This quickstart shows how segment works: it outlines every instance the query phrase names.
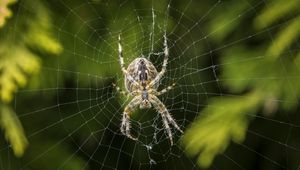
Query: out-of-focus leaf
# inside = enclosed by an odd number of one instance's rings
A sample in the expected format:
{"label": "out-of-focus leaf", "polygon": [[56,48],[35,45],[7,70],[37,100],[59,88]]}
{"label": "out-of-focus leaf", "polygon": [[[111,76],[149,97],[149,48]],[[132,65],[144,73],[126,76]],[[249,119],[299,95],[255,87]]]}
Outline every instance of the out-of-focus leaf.
{"label": "out-of-focus leaf", "polygon": [[296,64],[296,66],[300,67],[300,51],[296,56],[294,60],[294,64]]}
{"label": "out-of-focus leaf", "polygon": [[249,88],[254,86],[257,81],[252,78],[266,77],[265,72],[265,68],[260,66],[262,66],[266,63],[260,55],[263,53],[261,49],[252,50],[248,50],[242,46],[237,46],[227,50],[223,53],[223,57],[221,58],[221,62],[223,63],[221,79],[223,80],[223,85],[230,89],[230,91],[236,93],[240,93]]}
{"label": "out-of-focus leaf", "polygon": [[0,94],[1,100],[5,102],[9,102],[11,101],[13,97],[13,93],[17,90],[18,86],[19,86],[23,87],[27,82],[27,75],[30,75],[38,72],[39,71],[40,63],[39,59],[33,54],[25,48],[24,47],[16,46],[9,47],[9,46],[1,44],[0,49],[0,71],[1,69],[0,76]]}
{"label": "out-of-focus leaf", "polygon": [[254,23],[255,28],[260,29],[270,26],[271,24],[289,14],[296,10],[298,10],[300,5],[300,0],[296,0],[288,1],[288,2],[285,0],[279,0],[275,1],[272,1],[272,4],[266,6],[266,8],[255,18]]}
{"label": "out-of-focus leaf", "polygon": [[[213,33],[211,36],[211,38],[218,42],[222,41],[225,37],[229,35],[239,24],[243,19],[243,17],[241,17],[235,18],[243,11],[247,8],[249,4],[241,2],[234,5],[234,10],[232,10],[232,4],[237,2],[232,2],[230,3],[226,3],[226,7],[225,5],[222,9],[227,12],[223,12],[223,15],[220,15],[214,16],[211,22],[208,27],[209,33]],[[228,21],[233,21],[233,17],[234,18],[234,22],[230,22]]]}
{"label": "out-of-focus leaf", "polygon": [[232,139],[235,143],[239,143],[244,140],[246,131],[248,126],[248,118],[250,114],[254,113],[259,106],[261,95],[257,92],[252,92],[247,95],[243,97],[230,97],[216,98],[210,101],[210,105],[208,106],[201,112],[202,116],[192,124],[190,128],[186,131],[182,141],[187,153],[192,156],[200,155],[198,158],[198,164],[202,167],[206,167],[210,166],[212,162],[216,155],[222,153],[226,149]]}
{"label": "out-of-focus leaf", "polygon": [[4,26],[5,25],[6,19],[12,16],[12,12],[8,9],[8,5],[12,4],[16,2],[16,0],[0,0],[0,28]]}
{"label": "out-of-focus leaf", "polygon": [[[270,106],[270,101],[273,105],[278,99],[288,101],[297,101],[300,95],[300,81],[295,81],[291,84],[286,78],[286,73],[289,73],[289,76],[293,76],[297,77],[299,73],[298,67],[300,63],[297,57],[293,60],[288,57],[284,57],[280,60],[271,60],[272,56],[267,55],[263,56],[264,51],[260,48],[255,50],[251,49],[250,50],[243,47],[236,47],[227,50],[224,54],[222,60],[223,65],[221,79],[223,80],[223,84],[232,92],[237,93],[241,93],[249,89],[258,89],[264,93],[264,98],[266,106]],[[289,110],[297,106],[297,102],[280,102],[279,106]],[[288,66],[285,70],[279,69],[283,64]],[[234,61],[240,61],[237,63]]]}
{"label": "out-of-focus leaf", "polygon": [[[32,9],[25,19],[22,14],[23,11],[19,11],[18,21],[14,26],[15,30],[7,30],[8,34],[1,35],[0,42],[0,99],[5,102],[10,102],[13,98],[12,94],[18,90],[18,86],[23,87],[27,82],[27,76],[38,72],[40,65],[40,61],[38,57],[31,49],[35,49],[49,54],[58,54],[62,51],[62,47],[57,40],[55,40],[52,34],[51,20],[49,11],[41,2],[37,1],[24,1],[22,5],[26,6],[31,5],[26,8]],[[14,35],[14,38],[9,36]],[[29,50],[28,46],[32,47]]]}
{"label": "out-of-focus leaf", "polygon": [[[269,47],[264,47],[271,42],[262,42],[256,46],[250,46],[246,44],[229,48],[222,54],[221,60],[222,66],[221,79],[223,83],[229,91],[239,95],[236,97],[226,97],[216,98],[209,101],[208,105],[200,114],[205,116],[199,117],[186,132],[182,140],[187,153],[192,156],[199,155],[198,164],[203,167],[210,166],[215,156],[223,152],[227,147],[231,140],[239,143],[243,141],[249,121],[247,115],[256,113],[259,108],[263,108],[265,114],[275,113],[279,107],[285,110],[291,110],[297,106],[298,102],[278,102],[278,100],[289,101],[299,101],[300,91],[300,82],[296,81],[290,82],[290,80],[296,80],[292,77],[299,77],[300,54],[292,60],[284,55],[288,48],[293,46],[294,41],[299,37],[300,31],[300,20],[299,16],[292,19],[277,33],[278,30],[272,30],[272,34],[277,34]],[[262,29],[285,17],[290,17],[289,14],[300,6],[300,0],[292,1],[288,3],[283,0],[273,1],[273,4],[267,6],[260,15],[255,18],[254,25],[257,29]],[[288,72],[291,78],[286,78]],[[251,93],[242,94],[249,90]],[[275,60],[280,56],[282,60]],[[230,28],[234,30],[239,28]],[[288,55],[294,54],[289,52]],[[228,34],[226,30],[224,34]],[[284,69],[278,69],[283,67],[284,65]]]}
{"label": "out-of-focus leaf", "polygon": [[[20,10],[18,12],[18,17],[17,21],[13,20],[8,24],[13,24],[14,29],[10,29],[10,25],[6,25],[1,31],[0,44],[0,102],[6,103],[10,103],[19,87],[24,87],[28,82],[28,77],[39,72],[41,66],[41,61],[35,52],[38,51],[48,54],[58,54],[62,51],[62,47],[57,40],[53,37],[51,30],[52,30],[51,24],[50,13],[41,1],[22,1],[23,5],[31,12],[26,11],[26,14],[28,15],[22,15],[24,11]],[[16,156],[22,156],[27,145],[27,141],[23,132],[21,124],[15,115],[12,109],[7,106],[2,105],[1,116],[1,125],[5,131],[6,137],[11,144]],[[30,7],[26,6],[28,5],[33,5]]]}
{"label": "out-of-focus leaf", "polygon": [[49,11],[43,4],[34,2],[36,11],[32,11],[33,13],[31,20],[28,20],[28,32],[26,36],[24,36],[25,38],[25,43],[29,45],[33,48],[43,51],[50,54],[54,54],[56,55],[61,53],[62,51],[62,47],[60,43],[55,39],[54,38],[52,34],[52,21],[50,16]]}
{"label": "out-of-focus leaf", "polygon": [[267,52],[267,56],[272,58],[276,58],[280,56],[285,49],[289,46],[299,37],[300,33],[300,16],[291,21],[291,23],[286,26],[283,30],[279,32],[274,41],[272,41],[272,45],[269,48]]}
{"label": "out-of-focus leaf", "polygon": [[22,156],[28,144],[28,142],[25,136],[24,131],[20,122],[17,116],[14,112],[9,106],[4,104],[0,104],[0,125],[4,131],[5,133],[5,138],[10,142],[15,155],[18,156]]}

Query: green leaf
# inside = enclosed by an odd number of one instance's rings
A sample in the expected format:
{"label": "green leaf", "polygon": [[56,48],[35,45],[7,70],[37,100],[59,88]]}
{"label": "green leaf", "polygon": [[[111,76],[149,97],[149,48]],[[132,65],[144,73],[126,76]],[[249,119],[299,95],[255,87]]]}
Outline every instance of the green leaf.
{"label": "green leaf", "polygon": [[294,60],[295,65],[298,67],[300,66],[300,51],[296,56]]}
{"label": "green leaf", "polygon": [[299,9],[300,1],[300,0],[296,0],[288,1],[288,4],[286,0],[276,0],[278,1],[273,1],[273,3],[269,5],[267,5],[265,9],[262,10],[261,14],[260,14],[255,18],[254,23],[255,28],[260,29],[270,26],[270,25],[289,14]]}
{"label": "green leaf", "polygon": [[35,8],[34,6],[35,11],[32,11],[31,19],[26,21],[27,22],[28,30],[27,34],[24,37],[24,42],[31,47],[47,53],[57,55],[61,53],[63,48],[62,47],[60,43],[54,38],[52,31],[53,24],[51,19],[49,10],[45,7],[42,3],[34,2]]}
{"label": "green leaf", "polygon": [[28,144],[28,142],[25,136],[24,131],[20,122],[17,116],[13,110],[7,105],[3,104],[0,104],[0,125],[3,130],[4,130],[5,134],[5,138],[10,142],[15,155],[19,157],[23,155],[26,148]]}
{"label": "green leaf", "polygon": [[9,102],[11,101],[13,97],[13,93],[17,91],[18,87],[18,86],[23,87],[27,82],[27,75],[30,75],[38,72],[40,68],[40,62],[38,58],[32,53],[25,48],[20,46],[15,46],[11,47],[8,45],[0,44],[0,71],[1,69],[0,76],[0,99],[5,102]]}
{"label": "green leaf", "polygon": [[246,131],[248,126],[248,119],[249,115],[255,112],[259,106],[259,102],[261,102],[261,97],[259,92],[253,92],[243,97],[229,97],[215,98],[208,103],[210,103],[200,114],[204,116],[202,116],[192,124],[190,128],[186,132],[182,139],[182,143],[184,146],[187,154],[191,156],[195,156],[199,154],[198,161],[199,166],[206,168],[210,166],[212,162],[216,155],[222,153],[227,147],[230,143],[231,140],[237,143],[240,143],[244,140]]}
{"label": "green leaf", "polygon": [[[208,32],[212,33],[211,34],[211,38],[216,41],[219,42],[225,39],[229,34],[233,32],[236,27],[243,21],[243,17],[236,17],[244,11],[250,6],[248,5],[250,4],[241,2],[239,3],[233,2],[229,2],[224,4],[224,8],[221,9],[224,9],[220,12],[223,15],[219,15],[213,16],[212,20],[208,27]],[[234,10],[232,10],[233,8],[233,4],[234,6]]]}
{"label": "green leaf", "polygon": [[[187,153],[191,156],[198,156],[198,164],[202,167],[209,167],[216,156],[221,153],[227,148],[231,141],[240,143],[244,140],[249,121],[247,115],[256,114],[257,110],[262,107],[264,115],[276,112],[280,108],[287,110],[291,110],[297,106],[297,102],[277,102],[279,99],[285,101],[298,101],[300,94],[300,81],[294,81],[290,83],[291,78],[285,79],[287,72],[290,77],[299,75],[300,54],[293,60],[285,56],[280,60],[271,60],[283,55],[289,48],[293,50],[292,46],[300,34],[300,19],[299,14],[277,33],[278,30],[274,30],[273,34],[277,34],[269,47],[265,47],[269,42],[262,41],[258,46],[250,47],[246,44],[229,48],[225,50],[221,59],[222,66],[221,79],[229,91],[239,95],[236,97],[222,97],[213,99],[208,102],[208,106],[200,113],[201,117],[192,124],[182,139],[182,143],[185,148]],[[265,28],[281,18],[287,17],[290,12],[298,8],[300,0],[288,3],[282,1],[275,1],[270,5],[255,19],[254,24],[257,29]],[[252,92],[245,95],[240,95],[249,90]],[[279,69],[284,65],[286,69]],[[293,52],[288,53],[293,55]]]}
{"label": "green leaf", "polygon": [[269,48],[267,52],[267,54],[269,57],[276,58],[281,55],[284,51],[286,49],[299,37],[300,33],[300,16],[291,21],[291,23],[286,26],[283,30],[278,33],[278,34],[272,42],[272,44]]}
{"label": "green leaf", "polygon": [[12,16],[12,12],[8,9],[8,5],[12,4],[16,2],[16,0],[0,0],[0,28],[4,26],[5,25],[6,19]]}
{"label": "green leaf", "polygon": [[[20,122],[11,108],[7,106],[7,103],[11,102],[14,96],[14,94],[20,87],[24,87],[28,82],[29,77],[40,72],[41,61],[36,52],[38,51],[47,54],[58,54],[62,51],[62,47],[52,34],[52,24],[49,11],[41,1],[22,1],[22,6],[29,9],[28,5],[32,5],[30,12],[26,10],[24,11],[20,8],[18,12],[18,19],[15,18],[1,30],[0,43],[0,102],[5,103],[1,105],[1,119],[0,126],[4,129],[6,138],[10,142],[16,156],[22,156],[28,143],[26,139]],[[9,28],[13,24],[14,29]]]}

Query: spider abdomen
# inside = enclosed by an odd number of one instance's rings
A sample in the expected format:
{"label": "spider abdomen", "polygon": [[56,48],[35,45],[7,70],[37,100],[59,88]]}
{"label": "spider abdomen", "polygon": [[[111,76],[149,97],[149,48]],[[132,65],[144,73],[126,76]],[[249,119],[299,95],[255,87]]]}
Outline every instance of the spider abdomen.
{"label": "spider abdomen", "polygon": [[[127,71],[132,78],[137,82],[138,82],[140,86],[146,87],[148,83],[150,83],[157,75],[158,74],[156,69],[152,63],[150,61],[143,57],[139,57],[141,58],[137,58],[130,63],[127,69]],[[135,86],[129,81],[127,77],[125,77],[125,84],[127,91],[131,92],[136,90],[140,88]],[[158,85],[159,84],[156,84],[151,88],[156,89],[157,89]]]}

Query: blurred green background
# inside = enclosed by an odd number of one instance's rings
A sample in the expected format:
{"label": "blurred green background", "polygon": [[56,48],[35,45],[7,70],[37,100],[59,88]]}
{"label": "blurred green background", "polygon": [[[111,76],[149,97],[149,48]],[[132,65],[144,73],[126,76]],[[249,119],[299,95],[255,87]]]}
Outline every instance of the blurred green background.
{"label": "blurred green background", "polygon": [[[300,169],[300,118],[299,112],[300,82],[300,54],[299,50],[300,24],[300,0],[268,0],[264,1],[250,0],[198,1],[194,0],[172,1],[157,1],[135,0],[125,1],[93,0],[89,1],[77,0],[51,0],[47,1],[23,0],[0,0],[0,169],[6,170],[11,169],[150,169]],[[175,89],[160,97],[184,131],[182,135],[174,130],[176,145],[171,147],[163,129],[159,115],[153,110],[138,110],[132,115],[133,133],[139,137],[139,142],[132,141],[121,135],[119,129],[122,111],[129,101],[117,93],[111,83],[115,83],[123,89],[123,79],[118,62],[117,37],[121,32],[126,64],[141,55],[148,56],[160,71],[163,58],[163,34],[166,31],[170,48],[170,56],[167,73],[160,86],[160,90],[176,81]]]}

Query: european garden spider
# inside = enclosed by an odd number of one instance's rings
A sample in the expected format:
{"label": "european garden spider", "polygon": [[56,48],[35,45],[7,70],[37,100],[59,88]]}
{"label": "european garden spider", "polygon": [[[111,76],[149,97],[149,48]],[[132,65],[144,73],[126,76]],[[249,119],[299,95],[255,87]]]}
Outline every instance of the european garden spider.
{"label": "european garden spider", "polygon": [[116,87],[118,91],[123,94],[132,96],[133,98],[125,108],[123,112],[123,116],[121,126],[120,128],[121,132],[129,138],[135,140],[138,138],[133,137],[130,132],[131,125],[130,124],[130,115],[138,105],[141,109],[146,108],[150,108],[152,106],[160,113],[171,144],[173,146],[173,139],[171,130],[169,124],[172,124],[178,131],[183,132],[172,117],[164,104],[159,100],[157,96],[165,93],[173,88],[175,84],[164,89],[158,92],[157,89],[159,85],[159,82],[166,70],[169,54],[167,43],[166,32],[164,35],[164,59],[161,71],[158,73],[154,65],[147,59],[143,56],[137,58],[130,63],[127,69],[125,69],[124,64],[121,41],[121,35],[119,34],[118,38],[118,42],[119,62],[123,73],[125,77],[125,86],[127,92],[123,91],[118,87]]}

